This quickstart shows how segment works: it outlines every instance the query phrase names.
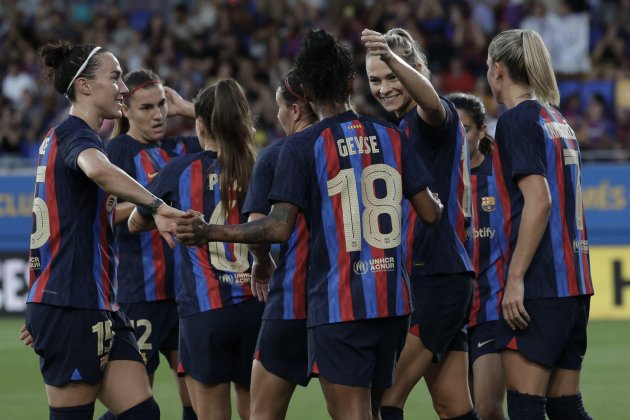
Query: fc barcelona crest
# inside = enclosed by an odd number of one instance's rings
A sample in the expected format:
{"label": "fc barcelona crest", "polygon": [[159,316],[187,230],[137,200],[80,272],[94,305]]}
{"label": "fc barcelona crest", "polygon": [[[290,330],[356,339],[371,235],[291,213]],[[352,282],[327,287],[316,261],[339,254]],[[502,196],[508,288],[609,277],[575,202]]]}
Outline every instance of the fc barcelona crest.
{"label": "fc barcelona crest", "polygon": [[489,212],[494,211],[496,207],[495,198],[494,196],[487,196],[481,198],[481,206],[484,211]]}

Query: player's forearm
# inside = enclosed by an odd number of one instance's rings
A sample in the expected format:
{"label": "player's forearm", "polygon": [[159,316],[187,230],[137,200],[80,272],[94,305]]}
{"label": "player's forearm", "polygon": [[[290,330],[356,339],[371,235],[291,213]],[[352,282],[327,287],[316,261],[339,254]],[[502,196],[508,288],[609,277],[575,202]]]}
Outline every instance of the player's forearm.
{"label": "player's forearm", "polygon": [[422,112],[421,116],[426,122],[432,126],[441,126],[444,122],[446,114],[443,106],[437,93],[429,80],[423,75],[394,53],[391,58],[386,63],[396,75],[411,97],[415,100]]}
{"label": "player's forearm", "polygon": [[125,202],[117,204],[116,209],[115,215],[114,224],[119,224],[124,222],[128,219],[135,207],[134,203]]}
{"label": "player's forearm", "polygon": [[267,244],[287,241],[290,235],[291,228],[283,223],[279,223],[269,216],[259,220],[238,225],[215,225],[207,224],[203,226],[204,235],[208,242],[227,242],[251,244]]}
{"label": "player's forearm", "polygon": [[153,219],[147,219],[140,215],[140,213],[136,210],[134,205],[131,214],[127,220],[128,230],[132,233],[137,233],[147,231],[155,228],[155,223]]}

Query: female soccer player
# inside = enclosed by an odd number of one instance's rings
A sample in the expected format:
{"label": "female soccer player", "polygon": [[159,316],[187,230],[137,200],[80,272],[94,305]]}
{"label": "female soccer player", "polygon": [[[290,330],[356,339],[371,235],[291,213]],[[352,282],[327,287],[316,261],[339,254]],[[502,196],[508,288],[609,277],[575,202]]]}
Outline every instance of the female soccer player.
{"label": "female soccer player", "polygon": [[307,291],[309,370],[316,364],[329,412],[333,418],[378,418],[382,393],[391,383],[395,364],[405,339],[410,309],[409,286],[404,270],[401,225],[403,195],[410,199],[419,216],[427,223],[435,223],[440,219],[441,206],[427,187],[430,177],[416,155],[409,152],[405,135],[389,125],[356,114],[350,110],[349,99],[354,75],[352,50],[324,30],[308,31],[296,60],[296,74],[304,86],[305,97],[317,111],[321,122],[295,134],[282,146],[269,198],[274,203],[268,217],[239,226],[219,226],[206,223],[192,212],[179,219],[177,228],[178,238],[188,244],[204,244],[209,241],[222,240],[247,243],[287,242],[295,226],[298,212],[302,210],[308,226],[310,255]]}
{"label": "female soccer player", "polygon": [[472,367],[472,384],[474,404],[481,418],[491,420],[504,420],[503,405],[505,390],[501,360],[499,353],[494,347],[495,332],[499,322],[500,302],[502,298],[504,273],[503,266],[504,262],[502,250],[505,246],[503,231],[503,210],[497,188],[492,159],[493,140],[486,130],[486,112],[482,101],[474,95],[463,93],[454,93],[446,96],[457,109],[461,121],[465,129],[470,151],[472,203],[475,216],[469,234],[473,250],[469,250],[476,273],[473,302],[468,325],[469,361]]}
{"label": "female soccer player", "polygon": [[[214,242],[202,247],[180,247],[181,273],[181,288],[178,298],[178,307],[180,318],[180,359],[186,374],[186,382],[195,412],[200,419],[231,419],[230,382],[235,384],[238,413],[242,419],[249,418],[249,394],[252,360],[264,306],[253,297],[250,285],[250,271],[251,263],[246,245]],[[178,208],[195,210],[212,222],[234,224],[245,221],[240,212],[254,163],[254,133],[250,110],[244,92],[238,83],[231,79],[218,82],[200,91],[194,102],[197,134],[203,146],[203,151],[174,159],[161,169],[149,189]],[[128,225],[131,232],[151,228],[150,214],[140,207],[131,214]]]}
{"label": "female soccer player", "polygon": [[548,51],[539,35],[532,30],[508,30],[497,35],[489,45],[487,79],[497,102],[508,107],[497,122],[495,152],[499,193],[504,198],[504,215],[507,244],[505,255],[507,266],[504,295],[501,304],[503,321],[498,327],[495,347],[501,351],[507,389],[508,413],[510,419],[545,419],[545,411],[550,419],[590,419],[583,406],[579,388],[581,367],[587,344],[586,332],[588,320],[590,297],[593,293],[589,264],[589,252],[581,190],[581,162],[578,142],[572,129],[555,107],[559,102],[559,94]]}
{"label": "female soccer player", "polygon": [[[251,395],[252,419],[285,419],[287,409],[296,384],[305,386],[309,383],[306,317],[306,281],[308,258],[308,232],[304,216],[300,212],[289,241],[281,245],[278,263],[270,283],[253,365]],[[282,145],[288,141],[293,141],[292,134],[302,131],[316,122],[318,118],[307,101],[300,81],[292,69],[282,81],[276,91],[276,102],[278,106],[278,119],[288,137],[269,146],[258,155],[243,210],[249,217],[249,221],[257,220],[268,214],[271,208],[268,198]],[[268,256],[268,245],[261,245],[267,249],[253,250],[256,254]],[[254,272],[253,280],[264,286],[264,278],[259,280]],[[255,260],[254,264],[261,263]]]}
{"label": "female soccer player", "polygon": [[394,112],[400,120],[400,127],[406,131],[413,144],[415,152],[423,161],[435,181],[435,191],[443,202],[446,210],[438,226],[429,227],[414,218],[412,212],[405,227],[408,262],[415,306],[408,338],[397,369],[394,385],[385,392],[382,414],[384,420],[402,419],[404,404],[416,383],[424,376],[432,398],[434,407],[440,418],[476,419],[468,384],[468,349],[465,328],[472,296],[474,272],[464,244],[471,213],[468,146],[456,109],[447,99],[440,98],[430,82],[426,58],[408,32],[399,28],[388,31],[385,35],[367,29],[362,32],[362,40],[367,48],[366,69],[372,94],[387,111]]}
{"label": "female soccer player", "polygon": [[[183,420],[195,418],[183,377],[177,377],[179,321],[175,299],[179,280],[179,266],[174,263],[173,250],[168,248],[156,230],[135,235],[128,231],[127,218],[135,206],[131,203],[119,203],[116,208],[116,238],[118,245],[118,278],[119,282],[118,301],[134,327],[140,350],[144,359],[151,383],[159,362],[160,351],[164,354],[176,375],[179,393],[183,406]],[[121,118],[116,121],[111,140],[105,146],[110,161],[122,169],[147,189],[161,168],[174,157],[200,151],[199,141],[195,136],[181,137],[165,137],[168,116],[180,115],[195,119],[193,103],[184,100],[173,90],[164,86],[158,76],[151,70],[141,69],[125,74],[123,80],[129,91],[124,97]]]}
{"label": "female soccer player", "polygon": [[[153,399],[147,375],[131,325],[119,309],[116,299],[116,246],[113,235],[113,211],[117,197],[144,207],[154,217],[160,232],[167,232],[171,225],[171,218],[179,213],[151,194],[119,168],[109,162],[97,131],[104,119],[115,119],[121,116],[122,98],[128,91],[121,78],[122,72],[116,56],[95,45],[72,46],[65,41],[46,44],[40,51],[44,69],[52,78],[54,88],[71,101],[70,115],[60,124],[49,131],[40,148],[34,199],[30,259],[30,281],[25,325],[32,335],[35,350],[39,356],[52,419],[91,419],[97,397],[120,419],[159,419],[159,408]],[[163,234],[172,243],[168,233]]]}

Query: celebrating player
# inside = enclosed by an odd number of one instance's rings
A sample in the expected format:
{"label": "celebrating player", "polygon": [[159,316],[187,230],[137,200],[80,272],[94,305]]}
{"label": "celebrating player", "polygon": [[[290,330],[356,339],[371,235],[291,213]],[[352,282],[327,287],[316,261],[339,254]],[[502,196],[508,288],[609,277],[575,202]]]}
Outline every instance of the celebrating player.
{"label": "celebrating player", "polygon": [[589,264],[589,251],[581,192],[581,159],[577,140],[574,132],[555,107],[559,102],[559,94],[549,54],[540,36],[532,30],[508,30],[497,35],[489,45],[487,79],[497,102],[508,107],[497,122],[495,153],[497,182],[503,203],[507,248],[505,252],[507,271],[501,308],[504,321],[498,326],[495,348],[500,349],[506,380],[509,419],[545,419],[545,411],[550,419],[590,419],[583,406],[579,388],[581,367],[587,344],[586,334],[590,297],[593,293]]}
{"label": "celebrating player", "polygon": [[434,407],[440,418],[475,419],[477,415],[473,408],[468,383],[468,350],[465,326],[472,296],[474,272],[464,244],[471,213],[468,146],[455,106],[446,99],[440,98],[430,82],[426,58],[408,32],[398,27],[383,34],[367,29],[362,32],[362,40],[367,48],[366,69],[372,94],[386,110],[394,112],[413,143],[413,150],[421,158],[435,180],[434,189],[444,204],[445,211],[439,224],[431,228],[417,220],[411,211],[404,228],[408,236],[405,241],[415,306],[408,338],[397,369],[394,385],[384,393],[382,414],[383,420],[402,419],[404,405],[415,384],[424,376],[432,398]]}
{"label": "celebrating player", "polygon": [[301,210],[309,228],[308,316],[309,369],[316,364],[329,412],[333,418],[378,418],[382,393],[391,383],[395,364],[405,339],[410,309],[409,286],[404,270],[402,242],[402,196],[408,197],[421,218],[427,223],[435,223],[440,219],[441,207],[427,187],[431,180],[423,165],[414,153],[410,153],[404,134],[389,125],[358,115],[350,110],[349,99],[354,76],[352,51],[324,30],[308,31],[296,60],[296,72],[304,87],[305,96],[320,116],[320,122],[294,135],[282,148],[269,198],[274,203],[268,217],[239,226],[218,226],[206,223],[192,213],[178,220],[178,239],[188,243],[202,244],[214,240],[254,243],[284,242],[288,240]]}
{"label": "celebrating player", "polygon": [[[127,227],[127,218],[135,206],[131,203],[119,202],[116,208],[116,238],[118,245],[118,278],[119,282],[118,301],[134,327],[140,350],[144,358],[151,383],[159,362],[160,351],[164,354],[176,375],[179,393],[183,406],[183,419],[195,419],[194,413],[183,378],[177,378],[179,319],[175,300],[179,279],[179,266],[175,264],[172,250],[167,247],[157,231],[144,232],[138,235],[130,234]],[[105,146],[110,161],[121,168],[147,189],[161,168],[174,157],[201,150],[197,137],[165,137],[168,116],[180,115],[194,119],[194,108],[192,103],[184,100],[173,90],[164,86],[158,76],[153,71],[142,69],[128,73],[122,78],[129,91],[124,97],[121,118],[117,120],[111,140]]]}
{"label": "celebrating player", "polygon": [[[306,317],[306,281],[308,258],[308,232],[304,216],[300,212],[289,241],[281,245],[277,267],[271,279],[253,365],[251,395],[252,419],[277,419],[284,418],[296,384],[305,386],[309,383]],[[317,121],[317,117],[307,101],[301,84],[292,69],[282,81],[276,92],[276,102],[278,106],[278,118],[288,138],[270,145],[259,154],[254,169],[243,211],[251,221],[262,218],[270,212],[271,206],[268,200],[281,148],[285,141],[293,141],[292,134],[302,131]],[[255,250],[254,264],[259,264],[256,255],[268,256],[268,249]],[[259,280],[254,271],[253,280],[264,288],[264,279]]]}
{"label": "celebrating player", "polygon": [[121,117],[122,98],[128,91],[122,79],[122,71],[115,56],[101,47],[85,44],[72,47],[67,41],[46,44],[40,51],[45,70],[51,76],[55,90],[65,95],[71,103],[70,114],[63,122],[49,131],[40,148],[34,198],[30,259],[30,281],[25,325],[32,335],[34,348],[39,356],[52,419],[91,419],[97,397],[120,419],[159,419],[159,408],[153,398],[148,378],[131,325],[119,309],[116,297],[116,246],[113,235],[113,211],[118,196],[127,201],[140,205],[153,215],[160,231],[165,232],[171,228],[170,218],[179,213],[151,194],[107,159],[97,130],[105,118],[112,119]]}
{"label": "celebrating player", "polygon": [[[252,298],[250,283],[251,262],[246,245],[214,242],[200,247],[180,247],[181,271],[181,289],[177,299],[180,318],[180,359],[186,374],[186,381],[195,412],[200,419],[231,419],[230,382],[235,384],[238,413],[242,419],[249,418],[249,391],[253,357],[264,305]],[[254,163],[253,123],[245,95],[239,84],[230,78],[218,82],[200,91],[194,102],[197,134],[205,150],[174,159],[161,169],[149,189],[178,208],[194,210],[214,223],[236,224],[243,221],[240,212]],[[131,214],[128,224],[131,232],[150,229],[150,215],[141,207]]]}
{"label": "celebrating player", "polygon": [[473,224],[468,232],[473,249],[469,250],[476,273],[473,302],[468,325],[469,359],[472,369],[473,398],[475,407],[482,419],[497,420],[504,420],[503,405],[505,390],[502,365],[499,353],[494,347],[495,333],[498,323],[503,286],[504,273],[503,266],[504,262],[502,250],[505,246],[503,242],[503,210],[497,188],[492,159],[493,139],[487,132],[485,107],[479,98],[473,95],[464,93],[454,93],[446,96],[456,107],[465,130],[470,150],[472,203],[475,216]]}

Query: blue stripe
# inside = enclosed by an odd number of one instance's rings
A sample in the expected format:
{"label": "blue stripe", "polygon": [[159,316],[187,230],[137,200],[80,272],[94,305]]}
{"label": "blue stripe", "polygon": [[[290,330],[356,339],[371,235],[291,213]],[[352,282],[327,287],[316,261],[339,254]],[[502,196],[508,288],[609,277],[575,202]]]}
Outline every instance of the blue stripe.
{"label": "blue stripe", "polygon": [[[564,225],[561,215],[559,204],[559,200],[552,200],[548,227],[552,244],[555,275],[555,279],[557,290],[557,296],[560,297],[568,296],[567,274],[565,265],[563,252],[562,229]],[[558,182],[556,175],[556,150],[554,144],[555,140],[549,139],[545,131],[543,130],[545,140],[547,171],[547,179],[550,191],[551,197],[560,197],[559,193]],[[541,117],[540,123],[544,124],[545,120]]]}
{"label": "blue stripe", "polygon": [[459,205],[458,186],[462,175],[460,171],[461,167],[461,155],[463,146],[463,142],[459,131],[458,130],[457,144],[453,158],[453,165],[452,163],[453,172],[451,175],[451,180],[449,192],[448,213],[449,221],[455,230],[460,214]]}
{"label": "blue stripe", "polygon": [[[195,284],[195,290],[200,313],[211,309],[204,273],[200,265],[199,260],[196,254],[196,247],[187,247],[186,250],[190,258]],[[191,168],[189,164],[181,173],[179,181],[179,199],[182,209],[191,209]]]}
{"label": "blue stripe", "polygon": [[285,274],[282,280],[283,315],[284,319],[295,319],[294,296],[294,280],[297,262],[297,255],[296,250],[298,238],[298,230],[299,222],[297,222],[287,243],[287,252],[284,256],[283,261]]}
{"label": "blue stripe", "polygon": [[[134,156],[134,160],[133,158],[136,174],[136,179],[142,186],[146,188],[149,184],[141,159],[141,153],[139,153]],[[189,207],[185,207],[183,208],[187,208]]]}
{"label": "blue stripe", "polygon": [[92,232],[94,240],[93,243],[93,255],[92,268],[93,280],[96,284],[98,300],[98,305],[99,309],[105,309],[105,303],[103,299],[104,295],[102,288],[103,279],[102,276],[103,272],[102,261],[100,237],[100,233],[102,226],[100,220],[100,209],[102,208],[104,195],[104,191],[99,188],[98,193],[96,207],[96,212],[92,226]]}
{"label": "blue stripe", "polygon": [[152,157],[156,160],[159,166],[158,170],[159,169],[163,168],[165,166],[165,162],[158,148],[155,148],[147,150],[147,153],[150,153]]}
{"label": "blue stripe", "polygon": [[179,242],[175,241],[175,246],[173,250],[173,285],[174,295],[177,301],[179,299],[181,283],[182,269],[182,259],[181,254],[182,250]]}
{"label": "blue stripe", "polygon": [[141,255],[143,270],[143,277],[145,297],[148,301],[156,301],[155,272],[154,262],[155,260],[152,248],[152,233],[150,232],[144,232],[140,234],[141,250]]}
{"label": "blue stripe", "polygon": [[328,178],[326,160],[326,154],[324,148],[324,137],[319,137],[314,145],[314,149],[315,161],[318,184],[322,200],[321,216],[322,228],[326,241],[329,264],[329,270],[327,278],[328,305],[329,309],[328,320],[332,323],[341,321],[340,306],[338,291],[339,275],[339,271],[337,261],[339,250],[339,246],[337,234],[337,228],[331,199],[328,195],[327,184]]}

